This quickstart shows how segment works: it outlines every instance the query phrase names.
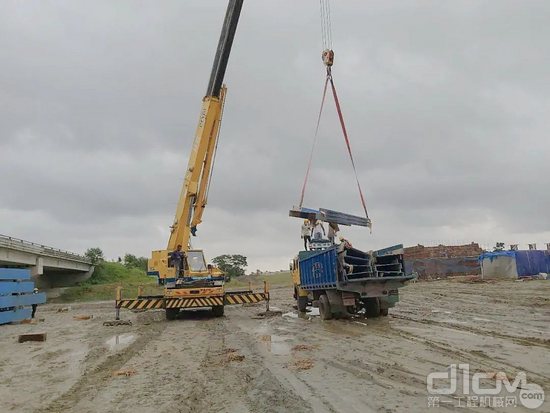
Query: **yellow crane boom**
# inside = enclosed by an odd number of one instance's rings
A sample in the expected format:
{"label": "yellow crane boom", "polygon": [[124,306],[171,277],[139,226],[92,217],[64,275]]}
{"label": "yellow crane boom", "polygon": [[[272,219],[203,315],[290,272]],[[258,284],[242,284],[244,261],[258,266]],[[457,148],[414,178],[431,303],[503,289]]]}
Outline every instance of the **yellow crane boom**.
{"label": "yellow crane boom", "polygon": [[227,89],[223,86],[219,96],[206,96],[203,100],[200,118],[192,148],[178,205],[167,248],[169,250],[175,250],[178,244],[187,249],[191,233],[196,231],[196,226],[202,222],[202,215],[207,203],[208,188],[210,176],[213,164],[214,152],[222,118],[224,101]]}
{"label": "yellow crane boom", "polygon": [[[244,0],[229,0],[227,9],[212,69],[206,94],[203,100],[198,123],[176,212],[166,250],[157,250],[152,252],[152,256],[148,262],[148,275],[158,277],[159,283],[174,288],[181,279],[191,279],[199,277],[223,278],[223,272],[211,266],[207,266],[202,250],[194,250],[190,248],[190,235],[195,235],[197,226],[202,222],[202,216],[207,203],[208,193],[215,152],[217,145],[227,89],[223,84],[224,77],[233,41]],[[175,267],[171,261],[171,254],[180,245],[184,257],[183,270]]]}

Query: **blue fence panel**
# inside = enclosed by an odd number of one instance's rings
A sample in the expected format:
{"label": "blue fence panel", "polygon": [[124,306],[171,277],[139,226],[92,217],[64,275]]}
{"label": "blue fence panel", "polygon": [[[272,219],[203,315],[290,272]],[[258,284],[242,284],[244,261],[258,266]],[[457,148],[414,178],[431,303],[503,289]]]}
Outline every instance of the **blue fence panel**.
{"label": "blue fence panel", "polygon": [[548,251],[534,250],[527,250],[525,251],[515,251],[517,270],[519,277],[530,276],[542,273],[550,273],[549,256]]}
{"label": "blue fence panel", "polygon": [[336,288],[337,280],[337,260],[335,247],[318,253],[300,261],[300,279],[301,287],[307,290],[317,289]]}
{"label": "blue fence panel", "polygon": [[23,293],[29,293],[33,292],[34,288],[34,283],[29,281],[21,282],[8,281],[0,282],[0,294]]}
{"label": "blue fence panel", "polygon": [[0,324],[4,324],[9,323],[16,321],[20,321],[31,318],[31,308],[25,308],[23,309],[19,309],[11,311],[0,311]]}
{"label": "blue fence panel", "polygon": [[28,306],[34,304],[41,304],[46,302],[46,293],[39,293],[37,294],[9,295],[0,296],[0,308],[18,307],[23,306]]}
{"label": "blue fence panel", "polygon": [[30,270],[26,269],[6,268],[0,268],[0,280],[30,280]]}

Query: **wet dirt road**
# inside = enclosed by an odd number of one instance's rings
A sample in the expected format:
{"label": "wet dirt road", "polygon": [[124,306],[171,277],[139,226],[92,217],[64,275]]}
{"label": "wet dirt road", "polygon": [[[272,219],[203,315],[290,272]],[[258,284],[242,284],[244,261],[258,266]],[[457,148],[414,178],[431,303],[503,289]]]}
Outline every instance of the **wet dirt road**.
{"label": "wet dirt road", "polygon": [[[15,325],[0,327],[0,397],[3,412],[17,412],[351,412],[500,411],[550,411],[549,400],[536,410],[527,409],[518,402],[518,407],[466,407],[466,398],[441,397],[439,407],[428,407],[426,376],[433,372],[444,372],[452,363],[469,363],[470,373],[503,371],[512,378],[520,371],[525,372],[529,383],[538,383],[550,395],[550,282],[538,281],[518,283],[475,284],[442,281],[412,284],[402,290],[401,302],[386,318],[371,320],[361,318],[324,322],[313,312],[300,317],[293,307],[291,288],[272,288],[272,309],[280,309],[284,315],[267,319],[255,318],[264,309],[263,305],[227,308],[225,318],[211,318],[208,312],[187,313],[179,320],[167,322],[160,311],[140,313],[122,312],[123,318],[132,320],[133,326],[103,327],[103,322],[114,317],[113,303],[73,304],[68,312],[57,313],[58,305],[47,305],[39,308],[38,316],[46,320],[36,325]],[[24,332],[48,332],[48,340],[43,343],[17,343],[17,335]],[[76,321],[73,316],[94,315],[91,320]],[[111,376],[119,369],[129,370],[128,376]]]}

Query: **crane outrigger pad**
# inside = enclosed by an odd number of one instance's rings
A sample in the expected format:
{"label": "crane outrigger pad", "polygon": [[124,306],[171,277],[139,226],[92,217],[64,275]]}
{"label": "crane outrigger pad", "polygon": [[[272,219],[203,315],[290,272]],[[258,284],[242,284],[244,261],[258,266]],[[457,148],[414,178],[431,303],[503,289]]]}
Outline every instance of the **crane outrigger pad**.
{"label": "crane outrigger pad", "polygon": [[368,227],[370,222],[368,218],[361,217],[349,214],[323,208],[313,209],[302,207],[294,207],[289,212],[289,216],[294,217],[312,220],[314,221],[318,220],[335,223],[339,225],[351,226],[352,225]]}

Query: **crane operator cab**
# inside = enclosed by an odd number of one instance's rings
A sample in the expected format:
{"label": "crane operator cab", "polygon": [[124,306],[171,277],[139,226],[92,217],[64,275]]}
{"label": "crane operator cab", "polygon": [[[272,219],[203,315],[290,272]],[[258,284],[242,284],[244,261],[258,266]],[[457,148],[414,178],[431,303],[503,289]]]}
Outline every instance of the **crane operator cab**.
{"label": "crane operator cab", "polygon": [[[163,285],[167,288],[179,288],[205,286],[215,286],[220,287],[224,285],[225,275],[220,269],[210,264],[207,264],[204,255],[203,250],[193,249],[181,252],[181,249],[170,252],[165,250],[154,251],[152,261],[156,261],[154,265],[150,269],[148,275],[157,277],[159,285]],[[161,271],[154,271],[159,268]]]}

